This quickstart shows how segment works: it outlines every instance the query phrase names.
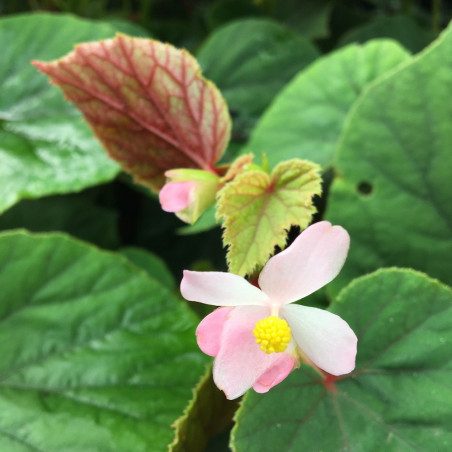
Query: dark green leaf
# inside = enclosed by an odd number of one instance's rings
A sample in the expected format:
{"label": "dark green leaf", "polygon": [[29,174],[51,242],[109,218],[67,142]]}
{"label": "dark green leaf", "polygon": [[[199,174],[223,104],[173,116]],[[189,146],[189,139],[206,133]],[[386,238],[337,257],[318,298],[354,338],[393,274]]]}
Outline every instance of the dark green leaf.
{"label": "dark green leaf", "polygon": [[326,168],[331,164],[344,123],[351,108],[364,89],[374,80],[407,59],[408,55],[404,49],[395,43],[388,41],[375,41],[362,46],[352,45],[322,58],[297,75],[295,79],[286,86],[267,110],[254,130],[249,142],[241,152],[244,153],[253,152],[257,155],[266,154],[271,165],[275,166],[278,162],[296,157],[311,160]]}
{"label": "dark green leaf", "polygon": [[218,434],[231,424],[233,415],[238,405],[237,400],[231,401],[226,399],[223,392],[218,389],[213,381],[211,367],[209,366],[206,373],[196,387],[194,393],[194,397],[185,411],[183,416],[176,421],[175,426],[176,434],[173,442],[170,447],[170,452],[179,452],[204,451],[209,439]]}
{"label": "dark green leaf", "polygon": [[451,267],[446,264],[452,254],[452,205],[450,195],[452,159],[452,104],[449,99],[452,88],[452,28],[450,27],[434,44],[396,71],[381,79],[366,91],[350,115],[337,152],[336,169],[339,176],[333,181],[325,217],[335,224],[340,224],[350,232],[352,246],[344,269],[329,288],[340,287],[356,276],[383,266],[396,266],[417,268],[447,283],[452,283]]}
{"label": "dark green leaf", "polygon": [[[228,24],[214,32],[200,49],[197,55],[205,76],[215,82],[228,102],[236,128],[232,138],[237,138],[238,133],[246,136],[250,127],[249,118],[256,119],[268,105],[275,95],[295,74],[318,56],[318,52],[306,39],[275,22],[263,19],[245,19]],[[243,121],[244,130],[240,132],[237,127]]]}
{"label": "dark green leaf", "polygon": [[358,335],[358,352],[356,370],[348,376],[340,378],[329,386],[317,372],[305,365],[265,395],[248,392],[236,419],[237,423],[233,433],[233,450],[237,452],[296,451],[316,452],[359,451],[373,452],[430,451],[448,451],[452,446],[452,390],[450,384],[452,373],[452,290],[421,274],[410,270],[386,269],[356,280],[343,290],[331,310],[346,320]]}
{"label": "dark green leaf", "polygon": [[112,209],[95,204],[86,193],[73,195],[48,197],[35,200],[24,200],[11,208],[0,217],[0,230],[25,228],[33,232],[63,231],[73,236],[95,244],[103,248],[113,249],[119,246],[118,222],[117,213]]}
{"label": "dark green leaf", "polygon": [[160,282],[164,286],[173,291],[177,285],[173,276],[166,266],[163,260],[156,255],[146,250],[135,247],[125,247],[120,250],[122,254],[128,258],[134,265],[144,270],[153,278]]}
{"label": "dark green leaf", "polygon": [[303,1],[295,0],[274,1],[274,9],[273,13],[274,17],[288,25],[304,36],[312,39],[323,38],[329,36],[329,22],[333,1],[329,0]]}
{"label": "dark green leaf", "polygon": [[376,17],[367,23],[350,31],[340,41],[339,45],[346,45],[355,42],[362,43],[375,38],[390,38],[396,40],[407,49],[414,53],[418,52],[431,42],[433,37],[432,33],[423,28],[410,16],[401,15],[399,16],[386,16]]}

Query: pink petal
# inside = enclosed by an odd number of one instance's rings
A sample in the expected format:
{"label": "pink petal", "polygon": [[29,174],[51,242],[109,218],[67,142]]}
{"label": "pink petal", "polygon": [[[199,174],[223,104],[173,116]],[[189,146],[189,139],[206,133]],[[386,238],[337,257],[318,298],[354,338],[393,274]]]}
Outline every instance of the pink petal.
{"label": "pink petal", "polygon": [[233,308],[222,308],[217,309],[205,317],[198,326],[196,331],[197,341],[200,348],[204,353],[211,356],[215,356],[218,354],[220,347],[220,341],[225,322],[227,319],[229,314]]}
{"label": "pink petal", "polygon": [[273,301],[281,304],[293,302],[310,294],[327,284],[337,276],[343,266],[348,252],[350,240],[348,233],[341,226],[332,226],[329,222],[323,221],[310,226],[285,250],[270,259],[263,269],[259,277],[259,286]]}
{"label": "pink petal", "polygon": [[167,212],[177,212],[184,209],[189,206],[192,191],[197,184],[193,181],[182,181],[180,182],[169,182],[163,186],[159,193],[159,199],[162,209]]}
{"label": "pink petal", "polygon": [[310,307],[298,305],[285,305],[282,310],[282,314],[291,328],[292,332],[292,338],[313,363],[320,368],[333,375],[342,375],[351,372],[355,367],[355,361],[357,350],[357,338],[355,334],[348,324],[340,317],[327,311]]}
{"label": "pink petal", "polygon": [[180,288],[182,296],[187,300],[199,302],[210,305],[222,306],[267,305],[268,298],[261,290],[247,282],[244,278],[231,273],[219,272],[200,272],[184,270],[183,277]]}
{"label": "pink petal", "polygon": [[259,393],[265,393],[269,391],[272,387],[278,384],[286,378],[290,374],[294,367],[296,360],[288,353],[279,353],[280,356],[278,361],[269,369],[265,373],[259,377],[258,381],[252,386],[254,390]]}
{"label": "pink petal", "polygon": [[[273,385],[282,380],[284,371],[288,368],[286,359],[281,356],[288,353],[277,353],[267,354],[260,349],[252,332],[257,321],[270,315],[270,308],[252,306],[234,307],[225,324],[221,340],[220,350],[214,361],[213,375],[215,383],[225,394],[228,399],[238,398],[257,383],[257,388],[261,389],[265,384]],[[271,373],[274,366],[278,368]]]}

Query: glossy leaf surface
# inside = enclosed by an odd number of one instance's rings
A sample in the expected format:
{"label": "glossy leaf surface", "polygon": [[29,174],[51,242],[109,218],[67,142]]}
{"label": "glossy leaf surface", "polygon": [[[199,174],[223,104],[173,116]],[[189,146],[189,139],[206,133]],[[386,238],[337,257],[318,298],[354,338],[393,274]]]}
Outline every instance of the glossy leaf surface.
{"label": "glossy leaf surface", "polygon": [[90,452],[126,450],[141,451],[159,451],[165,449],[173,437],[171,425],[186,405],[191,396],[192,389],[204,371],[206,359],[197,349],[194,332],[197,320],[184,303],[175,297],[157,281],[124,259],[61,235],[34,236],[24,233],[8,233],[0,236],[0,283],[2,290],[0,309],[0,450],[41,451],[81,450]]}
{"label": "glossy leaf surface", "polygon": [[32,14],[0,18],[0,46],[2,50],[0,69],[0,193],[0,213],[23,198],[37,198],[51,194],[75,192],[87,187],[114,179],[120,168],[109,159],[76,109],[64,101],[60,93],[40,74],[29,64],[32,59],[54,59],[71,49],[74,43],[105,38],[114,35],[113,27],[105,23],[79,19],[69,15]]}

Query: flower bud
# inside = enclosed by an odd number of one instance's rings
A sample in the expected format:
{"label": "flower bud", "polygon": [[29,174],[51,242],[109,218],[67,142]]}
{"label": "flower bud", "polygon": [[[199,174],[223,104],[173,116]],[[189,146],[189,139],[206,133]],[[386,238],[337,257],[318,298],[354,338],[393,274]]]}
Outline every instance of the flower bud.
{"label": "flower bud", "polygon": [[203,212],[215,202],[217,192],[220,180],[216,174],[207,171],[196,169],[174,169],[166,172],[167,182],[160,191],[159,198],[162,209],[168,212],[173,212],[183,221],[187,223],[192,224],[201,216]]}

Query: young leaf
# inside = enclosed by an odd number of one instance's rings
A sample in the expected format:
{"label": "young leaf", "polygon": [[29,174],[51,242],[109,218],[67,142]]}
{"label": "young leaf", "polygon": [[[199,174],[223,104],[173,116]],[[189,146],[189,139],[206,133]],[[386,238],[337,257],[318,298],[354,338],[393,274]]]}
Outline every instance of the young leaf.
{"label": "young leaf", "polygon": [[346,320],[358,336],[357,368],[350,375],[337,378],[330,376],[326,380],[310,367],[304,365],[267,394],[257,394],[251,391],[245,396],[237,416],[232,436],[232,447],[235,452],[306,451],[336,452],[341,451],[391,452],[423,450],[446,451],[450,449],[452,438],[450,427],[452,420],[452,391],[450,387],[452,354],[452,290],[420,273],[411,270],[385,269],[356,280],[343,290],[330,310]]}
{"label": "young leaf", "polygon": [[173,439],[171,425],[183,410],[191,396],[192,389],[204,371],[207,360],[196,350],[195,331],[196,317],[156,279],[152,278],[120,256],[104,252],[63,235],[32,235],[20,232],[0,235],[0,285],[2,293],[0,307],[0,451],[110,451],[163,451]]}
{"label": "young leaf", "polygon": [[399,69],[380,79],[365,92],[350,115],[339,145],[335,165],[340,176],[333,181],[325,217],[335,224],[341,224],[349,231],[353,245],[343,270],[328,289],[336,290],[355,277],[383,266],[393,265],[416,268],[447,283],[452,283],[452,273],[448,265],[452,252],[451,230],[452,226],[452,206],[450,194],[452,159],[452,104],[449,99],[452,88],[452,25],[428,48]]}
{"label": "young leaf", "polygon": [[49,63],[34,61],[35,66],[48,75],[51,81],[60,87],[68,100],[72,101],[82,112],[96,135],[113,158],[138,181],[154,189],[159,189],[164,183],[164,171],[174,168],[200,168],[209,171],[222,154],[229,140],[230,120],[226,104],[217,88],[202,77],[199,65],[191,55],[170,45],[153,40],[117,35],[114,39],[78,45],[75,50],[59,60]]}
{"label": "young leaf", "polygon": [[266,154],[272,166],[283,160],[296,157],[313,161],[325,168],[331,164],[347,116],[352,106],[369,83],[409,58],[409,54],[400,46],[394,42],[384,40],[371,42],[365,45],[352,45],[322,58],[300,73],[284,88],[264,114],[254,130],[249,142],[241,153],[254,152],[256,156]]}
{"label": "young leaf", "polygon": [[243,276],[252,273],[259,266],[263,266],[274,251],[275,246],[284,247],[286,239],[286,231],[293,225],[298,225],[303,229],[308,226],[316,210],[312,203],[313,196],[321,194],[321,180],[318,166],[310,162],[299,160],[291,160],[277,164],[271,175],[261,170],[249,170],[238,175],[219,192],[218,213],[218,218],[223,218],[224,222],[223,244],[228,247],[227,260],[230,272]]}
{"label": "young leaf", "polygon": [[5,17],[0,19],[0,46],[2,50],[0,72],[0,213],[20,200],[26,198],[38,198],[46,195],[75,192],[87,187],[106,182],[114,178],[119,171],[118,165],[110,159],[95,139],[79,112],[64,100],[59,91],[50,86],[46,78],[29,64],[33,58],[52,59],[70,50],[75,42],[106,38],[114,35],[114,28],[107,24],[85,20],[68,15],[34,14]]}

